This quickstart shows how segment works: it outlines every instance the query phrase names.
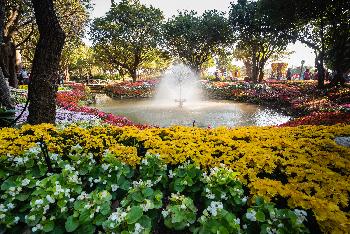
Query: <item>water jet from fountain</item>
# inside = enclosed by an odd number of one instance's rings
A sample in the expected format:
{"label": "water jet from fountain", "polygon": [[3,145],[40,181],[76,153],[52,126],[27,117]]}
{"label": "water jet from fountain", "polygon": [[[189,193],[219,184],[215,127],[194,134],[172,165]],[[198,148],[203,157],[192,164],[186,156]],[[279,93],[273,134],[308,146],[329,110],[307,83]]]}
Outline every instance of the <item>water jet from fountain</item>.
{"label": "water jet from fountain", "polygon": [[157,105],[173,106],[177,104],[177,107],[182,108],[186,105],[192,105],[197,102],[201,101],[201,94],[199,86],[198,76],[188,66],[181,64],[177,64],[170,67],[165,73],[160,83],[158,88],[153,102]]}

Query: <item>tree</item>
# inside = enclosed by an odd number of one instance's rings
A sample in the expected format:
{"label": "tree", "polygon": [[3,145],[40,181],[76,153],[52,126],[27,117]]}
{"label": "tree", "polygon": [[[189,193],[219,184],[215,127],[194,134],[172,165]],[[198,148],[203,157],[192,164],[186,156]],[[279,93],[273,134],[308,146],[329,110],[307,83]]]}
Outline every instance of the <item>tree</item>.
{"label": "tree", "polygon": [[153,7],[148,7],[142,4],[137,0],[122,0],[120,3],[112,5],[111,10],[103,17],[95,19],[91,28],[90,35],[93,41],[95,47],[97,47],[99,51],[104,53],[104,57],[109,61],[121,72],[127,72],[132,78],[135,82],[137,78],[137,72],[143,63],[150,61],[149,53],[157,47],[161,33],[160,31],[163,18],[163,14],[160,10]]}
{"label": "tree", "polygon": [[245,0],[239,0],[236,4],[232,2],[229,16],[229,20],[234,32],[234,37],[238,39],[237,48],[246,52],[243,54],[249,54],[251,61],[252,67],[251,76],[253,82],[262,81],[264,74],[264,68],[266,63],[272,55],[285,50],[291,38],[288,35],[285,31],[289,29],[283,26],[285,25],[274,24],[267,15],[259,1],[257,2],[253,2]]}
{"label": "tree", "polygon": [[53,0],[32,0],[36,21],[40,35],[38,43],[36,47],[33,63],[31,77],[31,81],[29,87],[29,98],[30,100],[28,121],[30,124],[51,123],[55,123],[56,111],[56,95],[58,76],[58,72],[61,53],[64,45],[65,34],[60,25],[54,9]]}
{"label": "tree", "polygon": [[267,15],[277,24],[284,22],[285,27],[290,29],[289,33],[292,32],[289,36],[302,42],[314,50],[316,56],[315,65],[318,70],[318,87],[324,88],[324,81],[325,73],[324,64],[327,64],[332,70],[337,71],[340,84],[344,81],[343,73],[346,73],[350,68],[350,23],[349,16],[350,6],[347,1],[325,0],[288,0],[284,1],[274,0],[260,0],[267,10]]}
{"label": "tree", "polygon": [[181,12],[176,16],[168,20],[164,26],[163,32],[167,47],[173,55],[179,57],[184,63],[188,65],[197,72],[201,70],[203,65],[220,49],[232,43],[232,35],[229,24],[224,15],[225,14],[212,9],[211,11],[207,11],[199,17],[195,11],[189,11]]}
{"label": "tree", "polygon": [[[30,0],[6,0],[6,8],[5,37],[7,40],[12,42],[16,49],[21,52],[22,61],[17,60],[17,66],[20,66],[19,62],[23,62],[26,66],[30,67],[33,60],[36,45],[39,39],[39,32],[35,20],[34,12],[32,4]],[[69,59],[70,61],[71,51],[78,47],[82,44],[81,39],[85,31],[85,28],[88,21],[89,13],[88,11],[91,7],[90,0],[54,0],[54,5],[58,19],[66,35],[66,40],[60,64],[60,71],[67,74]]]}
{"label": "tree", "polygon": [[[2,69],[2,67],[0,67],[0,106],[3,106],[12,110],[13,106],[11,102],[9,89],[5,81],[5,78]],[[3,33],[5,17],[5,4],[4,0],[0,0],[0,46],[3,42]]]}

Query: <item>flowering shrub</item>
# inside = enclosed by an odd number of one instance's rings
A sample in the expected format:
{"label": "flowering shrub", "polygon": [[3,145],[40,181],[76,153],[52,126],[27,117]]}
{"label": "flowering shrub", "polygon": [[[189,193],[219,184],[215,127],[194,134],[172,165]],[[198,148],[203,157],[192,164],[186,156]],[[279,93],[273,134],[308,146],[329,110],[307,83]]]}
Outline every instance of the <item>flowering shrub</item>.
{"label": "flowering shrub", "polygon": [[[58,154],[48,151],[45,143],[41,141],[21,154],[2,156],[2,161],[0,179],[2,194],[0,198],[0,228],[5,232],[11,232],[20,233],[29,229],[34,233],[51,232],[55,233],[72,232],[81,233],[111,232],[120,233],[145,233],[158,232],[162,233],[167,229],[183,230],[187,232],[191,231],[195,233],[215,233],[220,230],[225,233],[232,233],[243,232],[246,225],[249,233],[263,232],[267,228],[259,223],[251,223],[255,221],[263,222],[258,209],[255,220],[254,214],[248,215],[251,210],[259,208],[260,202],[252,206],[245,206],[238,212],[224,206],[220,199],[213,201],[208,205],[203,204],[200,197],[188,197],[182,194],[170,194],[166,183],[160,183],[162,176],[168,175],[168,169],[158,156],[147,154],[141,167],[132,167],[120,161],[117,156],[106,150],[101,157],[91,152],[85,153],[83,147],[76,145],[71,147],[68,154]],[[308,221],[303,210],[297,210],[302,217],[296,216],[295,212],[285,209],[286,215],[273,218],[274,223],[269,226],[279,223],[283,223],[290,233],[304,233],[308,230],[305,225]],[[151,171],[155,162],[161,165],[156,171],[163,171],[157,181],[144,180],[139,170]],[[219,173],[223,181],[230,181],[235,180],[237,186],[243,186],[231,171],[224,173],[225,169],[215,168],[212,170]],[[203,169],[201,179],[206,184],[207,179]],[[288,222],[296,225],[287,226]],[[252,224],[255,230],[250,231]],[[213,173],[208,177],[216,177]],[[273,203],[268,205],[273,208]],[[277,213],[282,211],[275,209]],[[228,184],[227,189],[231,188]]]}
{"label": "flowering shrub", "polygon": [[[217,82],[201,81],[200,83],[204,94],[209,98],[214,99],[221,99],[232,100],[270,106],[270,107],[282,109],[292,115],[299,117],[308,117],[310,120],[316,113],[323,112],[349,112],[350,96],[350,88],[346,87],[321,90],[317,88],[316,83],[312,81],[308,82],[302,81],[266,81],[265,83],[257,84],[245,82]],[[142,81],[134,83],[125,82],[109,86],[106,90],[108,95],[120,98],[124,97],[128,98],[151,97],[154,95],[157,85],[157,81]],[[331,121],[325,116],[325,120],[318,121],[322,115],[319,115],[317,120],[312,124],[324,124],[328,125],[346,122],[350,122],[349,118],[342,118],[340,121],[335,118]],[[300,125],[304,122],[298,122]],[[296,122],[292,125],[295,126]]]}
{"label": "flowering shrub", "polygon": [[[346,214],[349,204],[349,187],[350,149],[336,144],[334,140],[335,137],[350,135],[350,125],[324,126],[302,126],[293,128],[251,127],[232,129],[221,128],[213,129],[203,129],[184,127],[176,127],[161,129],[153,128],[141,130],[131,127],[120,128],[112,126],[87,128],[72,127],[58,129],[51,125],[44,124],[36,126],[26,125],[19,129],[5,128],[0,131],[0,156],[2,160],[10,159],[20,163],[30,163],[27,169],[22,169],[17,183],[34,173],[44,173],[46,168],[43,164],[35,163],[37,159],[25,152],[39,141],[43,141],[51,153],[69,156],[70,161],[77,163],[70,166],[83,171],[87,176],[81,181],[92,188],[98,187],[111,193],[112,190],[119,191],[119,199],[125,195],[133,182],[126,178],[133,177],[134,169],[127,165],[140,166],[138,174],[145,178],[135,178],[137,182],[151,180],[153,191],[168,189],[169,194],[163,194],[163,199],[170,194],[178,192],[195,201],[201,196],[203,204],[210,205],[211,201],[219,200],[234,213],[234,206],[246,207],[247,196],[256,195],[263,197],[268,201],[274,201],[279,207],[287,205],[292,208],[311,210],[315,216],[323,232],[343,232],[349,228],[349,219]],[[249,189],[249,194],[235,181],[235,177],[229,177],[221,182],[221,176],[211,177],[215,183],[208,182],[199,168],[208,169],[207,176],[211,175],[210,168],[218,167],[222,164],[239,174],[235,176]],[[162,163],[147,158],[146,153],[160,156]],[[5,176],[10,165],[2,163],[0,175]],[[101,166],[98,170],[88,169],[99,162]],[[68,183],[76,183],[76,180],[64,180],[61,187]],[[158,200],[154,197],[146,198],[153,202]],[[17,188],[12,188],[10,192],[17,193]],[[230,202],[223,198],[231,196]],[[92,170],[95,176],[87,175]],[[223,171],[219,175],[227,176]],[[125,206],[121,212],[127,212]],[[127,164],[122,166],[120,160]],[[103,163],[115,164],[109,166]],[[38,168],[32,169],[33,164]],[[36,186],[34,182],[30,186]]]}
{"label": "flowering shrub", "polygon": [[130,82],[126,82],[116,83],[112,85],[108,85],[105,89],[106,93],[111,96],[113,97],[122,98],[148,98],[153,96],[155,92],[156,86],[158,85],[159,81],[160,80],[143,80],[145,81]]}

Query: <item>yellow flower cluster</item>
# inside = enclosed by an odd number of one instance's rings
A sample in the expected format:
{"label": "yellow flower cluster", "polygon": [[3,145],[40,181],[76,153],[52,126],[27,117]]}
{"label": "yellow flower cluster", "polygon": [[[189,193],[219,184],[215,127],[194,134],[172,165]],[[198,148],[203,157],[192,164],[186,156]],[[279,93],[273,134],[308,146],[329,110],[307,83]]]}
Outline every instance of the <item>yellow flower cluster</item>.
{"label": "yellow flower cluster", "polygon": [[20,129],[3,128],[0,132],[0,157],[9,154],[14,156],[20,154],[40,140],[45,141],[51,151],[59,153],[68,152],[72,146],[79,144],[83,147],[85,151],[101,155],[108,149],[124,162],[134,165],[138,164],[146,152],[157,154],[168,164],[178,164],[190,160],[204,168],[219,166],[223,164],[235,171],[240,172],[239,176],[242,182],[248,186],[252,194],[261,195],[267,199],[284,198],[291,208],[298,207],[312,210],[322,230],[327,233],[343,233],[350,230],[350,216],[349,212],[350,202],[350,148],[337,145],[333,138],[340,136],[350,136],[350,125],[286,127],[282,128],[270,127],[246,127],[234,129],[221,128],[211,129],[203,129],[186,127],[156,128],[141,130],[131,127],[120,128],[116,127],[95,127],[88,129],[73,127],[60,130],[51,125],[44,124],[37,126],[24,126]]}

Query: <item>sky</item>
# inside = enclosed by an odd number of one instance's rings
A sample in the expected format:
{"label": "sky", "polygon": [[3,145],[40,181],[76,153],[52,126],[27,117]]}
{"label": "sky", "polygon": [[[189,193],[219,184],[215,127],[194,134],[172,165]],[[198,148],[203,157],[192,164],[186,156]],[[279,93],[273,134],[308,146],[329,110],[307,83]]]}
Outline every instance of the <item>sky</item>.
{"label": "sky", "polygon": [[[176,15],[178,11],[187,10],[195,10],[200,14],[207,10],[215,9],[227,12],[230,6],[230,2],[233,0],[140,0],[143,4],[147,5],[151,5],[162,10],[166,18]],[[290,44],[287,49],[287,50],[295,52],[288,58],[283,60],[284,62],[288,62],[289,66],[300,66],[301,60],[305,60],[305,65],[310,66],[314,65],[315,56],[312,50],[306,46],[299,42],[295,44]],[[110,8],[111,4],[111,0],[91,0],[94,4],[94,8],[92,14],[92,18],[100,17],[104,15]],[[237,62],[237,65],[242,65],[242,63]],[[89,45],[92,42],[86,41]]]}

